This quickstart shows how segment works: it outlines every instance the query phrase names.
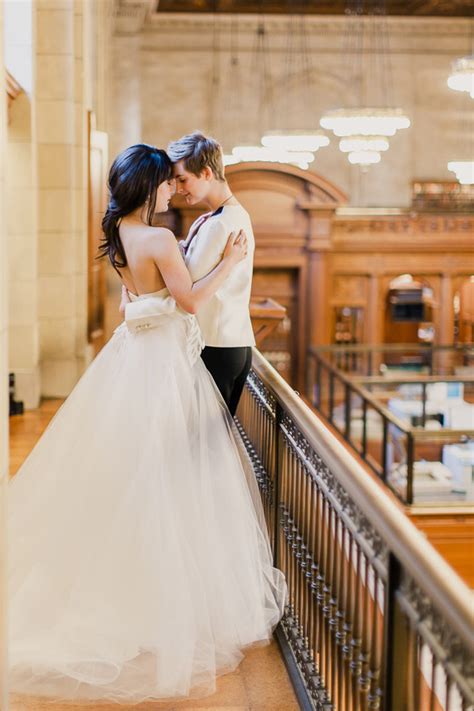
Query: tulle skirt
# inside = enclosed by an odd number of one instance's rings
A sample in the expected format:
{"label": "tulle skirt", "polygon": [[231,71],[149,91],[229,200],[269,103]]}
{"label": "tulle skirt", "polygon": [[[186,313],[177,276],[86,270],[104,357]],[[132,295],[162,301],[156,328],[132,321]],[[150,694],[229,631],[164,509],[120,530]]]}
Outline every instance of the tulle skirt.
{"label": "tulle skirt", "polygon": [[191,364],[186,349],[186,329],[183,320],[170,318],[162,327],[132,334],[123,324],[87,370],[9,486],[9,625],[10,684],[13,692],[47,696],[53,700],[108,701],[127,703],[214,693],[216,675],[235,669],[246,646],[268,641],[285,605],[286,587],[282,574],[274,568],[255,486],[245,473],[232,431],[232,419],[200,358]]}

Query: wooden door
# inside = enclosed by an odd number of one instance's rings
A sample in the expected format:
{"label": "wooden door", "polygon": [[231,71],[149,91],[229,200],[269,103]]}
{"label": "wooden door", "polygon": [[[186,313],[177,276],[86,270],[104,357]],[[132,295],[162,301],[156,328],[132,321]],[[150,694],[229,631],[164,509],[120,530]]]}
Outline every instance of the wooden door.
{"label": "wooden door", "polygon": [[89,111],[88,134],[88,339],[93,348],[94,356],[105,343],[105,313],[106,291],[105,261],[97,259],[98,250],[102,237],[101,223],[107,204],[107,191],[108,145],[107,134],[93,129],[93,116]]}

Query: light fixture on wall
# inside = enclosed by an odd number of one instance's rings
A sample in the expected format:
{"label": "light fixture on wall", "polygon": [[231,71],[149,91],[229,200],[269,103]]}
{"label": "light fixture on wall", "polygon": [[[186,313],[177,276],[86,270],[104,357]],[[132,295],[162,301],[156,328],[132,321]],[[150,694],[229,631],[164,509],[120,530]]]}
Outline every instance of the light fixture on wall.
{"label": "light fixture on wall", "polygon": [[474,98],[474,54],[463,57],[456,60],[452,63],[452,70],[450,75],[447,80],[448,87],[458,91],[470,93],[471,98]]}
{"label": "light fixture on wall", "polygon": [[347,152],[349,161],[353,164],[364,166],[380,162],[382,153],[390,148],[388,138],[394,136],[397,131],[410,126],[410,120],[403,110],[391,106],[392,81],[384,0],[368,0],[372,10],[369,17],[364,17],[365,0],[355,0],[355,7],[345,9],[348,19],[344,40],[344,54],[348,64],[347,73],[352,85],[356,87],[357,94],[355,98],[356,106],[349,106],[328,111],[320,120],[320,125],[340,138],[339,147],[342,152]]}

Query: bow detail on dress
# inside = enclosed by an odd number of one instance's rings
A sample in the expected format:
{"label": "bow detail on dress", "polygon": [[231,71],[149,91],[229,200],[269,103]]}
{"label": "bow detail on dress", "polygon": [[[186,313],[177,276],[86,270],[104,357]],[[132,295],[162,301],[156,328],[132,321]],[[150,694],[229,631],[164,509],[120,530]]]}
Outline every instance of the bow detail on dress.
{"label": "bow detail on dress", "polygon": [[145,332],[163,325],[171,319],[178,319],[184,321],[186,332],[186,340],[187,354],[192,366],[197,360],[205,345],[196,317],[180,308],[173,297],[169,295],[146,295],[136,298],[125,306],[125,322],[128,329],[131,333]]}

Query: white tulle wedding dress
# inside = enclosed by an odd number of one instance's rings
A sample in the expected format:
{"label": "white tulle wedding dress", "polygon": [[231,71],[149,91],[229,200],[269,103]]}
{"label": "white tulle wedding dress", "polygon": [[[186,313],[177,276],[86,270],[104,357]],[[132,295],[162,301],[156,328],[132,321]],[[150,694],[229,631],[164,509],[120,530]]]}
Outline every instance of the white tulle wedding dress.
{"label": "white tulle wedding dress", "polygon": [[202,345],[195,317],[181,311],[166,290],[133,298],[123,322],[83,376],[9,486],[9,625],[10,684],[13,692],[92,702],[109,701],[132,704],[142,700],[212,694],[217,675],[235,669],[246,646],[269,639],[282,614],[287,591],[283,577],[274,567],[257,495],[243,465],[232,431],[232,420],[199,356]]}

